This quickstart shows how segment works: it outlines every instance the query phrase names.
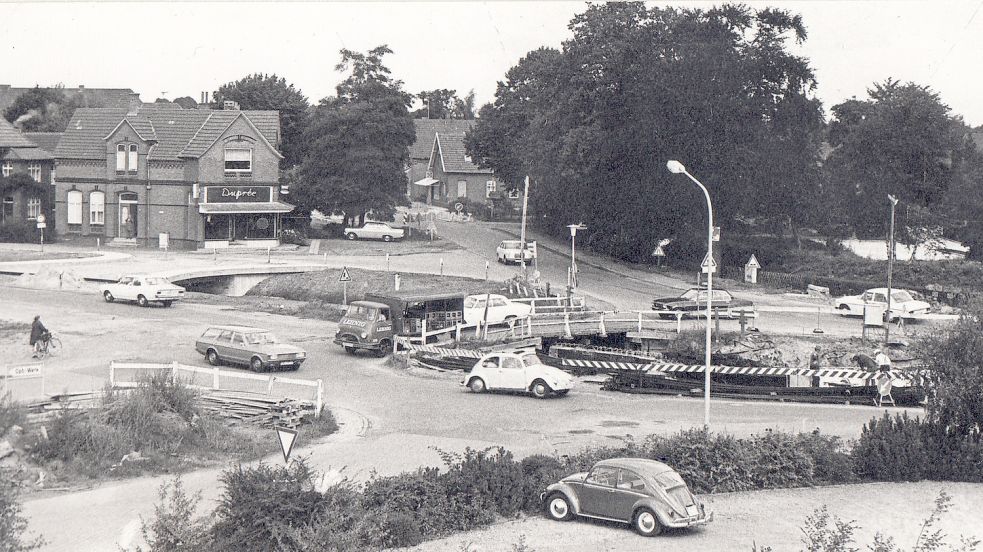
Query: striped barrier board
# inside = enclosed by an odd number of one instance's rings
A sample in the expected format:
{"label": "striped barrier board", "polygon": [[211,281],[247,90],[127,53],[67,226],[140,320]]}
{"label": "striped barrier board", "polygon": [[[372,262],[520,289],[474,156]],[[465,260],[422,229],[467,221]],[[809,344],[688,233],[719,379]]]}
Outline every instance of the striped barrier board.
{"label": "striped barrier board", "polygon": [[[712,372],[719,374],[748,375],[781,377],[788,376],[813,376],[837,378],[853,378],[873,380],[877,374],[868,371],[844,368],[808,369],[777,367],[750,367],[712,366]],[[667,373],[702,373],[705,369],[705,365],[693,365],[662,363],[655,363],[645,364],[621,362],[568,359],[561,359],[561,365],[566,366],[601,369],[640,370],[644,373],[656,372]],[[910,378],[910,373],[893,370],[888,373],[894,379],[906,379]]]}
{"label": "striped barrier board", "polygon": [[428,345],[423,345],[400,343],[399,346],[400,351],[425,352],[443,355],[470,358],[479,358],[485,354],[479,351],[463,349],[452,349]]}

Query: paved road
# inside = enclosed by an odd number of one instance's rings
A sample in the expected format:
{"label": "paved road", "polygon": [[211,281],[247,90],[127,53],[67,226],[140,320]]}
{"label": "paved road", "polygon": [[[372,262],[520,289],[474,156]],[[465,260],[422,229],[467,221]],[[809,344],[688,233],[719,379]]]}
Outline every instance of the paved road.
{"label": "paved road", "polygon": [[[47,325],[62,336],[67,353],[44,366],[53,385],[101,387],[110,360],[133,358],[206,365],[193,349],[194,338],[210,323],[244,323],[270,327],[283,338],[301,343],[309,352],[309,359],[296,374],[300,377],[325,380],[326,402],[346,419],[349,432],[303,451],[324,471],[345,467],[356,478],[364,477],[372,470],[385,474],[441,463],[433,446],[448,450],[503,444],[518,454],[571,452],[589,444],[600,445],[620,442],[625,436],[672,432],[702,424],[702,401],[685,398],[621,395],[600,391],[596,384],[581,381],[566,398],[542,401],[515,395],[473,395],[460,389],[459,376],[400,370],[381,359],[346,356],[330,340],[336,328],[333,323],[268,314],[243,312],[216,305],[182,303],[168,309],[104,303],[97,294],[31,290],[0,286],[0,320],[28,319],[25,313],[39,312]],[[33,529],[44,533],[51,543],[47,551],[104,551],[132,538],[137,517],[150,515],[161,478],[143,478],[132,482],[106,484],[84,493],[30,498],[24,507]],[[879,412],[871,407],[776,404],[718,400],[713,403],[714,429],[743,436],[770,428],[807,431],[814,428],[853,439],[865,421]],[[19,335],[0,341],[0,363],[20,361],[29,354]],[[188,478],[189,488],[206,490],[206,497],[214,498],[216,470],[198,472]],[[91,524],[95,512],[101,524]],[[79,535],[87,536],[82,546]]]}

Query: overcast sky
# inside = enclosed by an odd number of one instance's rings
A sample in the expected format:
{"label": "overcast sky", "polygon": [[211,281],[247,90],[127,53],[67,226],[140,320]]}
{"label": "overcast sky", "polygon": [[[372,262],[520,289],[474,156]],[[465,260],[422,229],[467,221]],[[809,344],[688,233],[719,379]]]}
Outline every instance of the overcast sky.
{"label": "overcast sky", "polygon": [[[3,15],[0,25],[0,83],[17,86],[48,85],[131,88],[145,101],[190,96],[198,100],[202,90],[213,91],[222,84],[254,72],[276,73],[286,78],[314,101],[333,93],[340,76],[333,71],[341,47],[364,51],[385,42],[395,51],[386,62],[410,92],[438,88],[456,89],[461,96],[474,88],[480,105],[493,99],[496,83],[527,52],[543,45],[557,47],[569,36],[568,21],[587,6],[579,2],[527,2],[259,3],[0,3]],[[869,2],[840,1],[770,2],[802,14],[810,36],[804,45],[793,50],[810,59],[819,80],[818,93],[826,109],[853,96],[863,99],[870,84],[890,78],[930,85],[954,111],[975,126],[983,124],[983,99],[980,72],[983,67],[983,1],[931,2],[914,0]],[[673,5],[706,6],[711,3],[678,2]],[[769,4],[750,2],[755,8]]]}

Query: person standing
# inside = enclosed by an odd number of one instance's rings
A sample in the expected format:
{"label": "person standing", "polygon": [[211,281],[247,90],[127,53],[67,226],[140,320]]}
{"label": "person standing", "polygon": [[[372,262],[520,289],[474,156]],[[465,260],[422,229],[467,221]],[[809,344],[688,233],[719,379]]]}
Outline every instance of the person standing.
{"label": "person standing", "polygon": [[38,358],[42,345],[48,333],[48,331],[40,320],[40,315],[35,315],[32,323],[30,337],[30,344],[33,348],[34,351],[33,358]]}
{"label": "person standing", "polygon": [[875,350],[875,361],[877,365],[880,372],[889,372],[891,369],[891,360],[883,348]]}

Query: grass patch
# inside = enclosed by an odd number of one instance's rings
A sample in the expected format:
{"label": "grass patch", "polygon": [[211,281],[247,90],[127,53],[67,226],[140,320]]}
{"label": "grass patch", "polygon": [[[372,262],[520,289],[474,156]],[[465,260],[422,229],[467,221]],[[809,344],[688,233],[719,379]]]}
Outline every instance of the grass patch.
{"label": "grass patch", "polygon": [[96,256],[95,254],[78,252],[49,252],[41,253],[40,251],[20,250],[7,250],[9,251],[0,250],[0,262],[15,262],[45,260],[70,259],[86,258]]}
{"label": "grass patch", "polygon": [[[297,301],[331,303],[339,304],[343,302],[344,286],[339,280],[341,269],[326,269],[325,271],[277,275],[264,280],[248,292],[248,296],[280,297]],[[460,277],[415,273],[401,273],[401,291],[427,293],[454,290],[467,294],[486,293],[502,293],[506,285],[502,282]],[[393,276],[390,272],[348,268],[352,278],[347,287],[347,297],[349,301],[362,299],[367,292],[385,293],[394,291]]]}

